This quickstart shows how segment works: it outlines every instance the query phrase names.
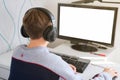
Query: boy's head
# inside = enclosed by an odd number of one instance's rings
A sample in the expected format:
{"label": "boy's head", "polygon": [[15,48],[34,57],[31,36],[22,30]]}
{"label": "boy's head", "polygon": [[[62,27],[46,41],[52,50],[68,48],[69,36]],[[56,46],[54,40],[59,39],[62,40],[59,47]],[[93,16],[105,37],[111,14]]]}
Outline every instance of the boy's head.
{"label": "boy's head", "polygon": [[23,18],[23,26],[21,31],[23,36],[25,32],[26,33],[28,38],[29,37],[32,39],[38,39],[42,37],[46,40],[52,42],[50,41],[54,41],[56,37],[56,33],[57,33],[55,28],[54,25],[54,17],[51,12],[46,9],[42,8],[32,8],[28,10],[25,14]]}

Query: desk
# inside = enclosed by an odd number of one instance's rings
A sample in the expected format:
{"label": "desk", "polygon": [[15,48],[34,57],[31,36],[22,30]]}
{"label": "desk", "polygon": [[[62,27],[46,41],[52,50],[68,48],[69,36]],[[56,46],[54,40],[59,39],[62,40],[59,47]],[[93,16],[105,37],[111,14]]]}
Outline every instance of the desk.
{"label": "desk", "polygon": [[[96,55],[91,54],[88,52],[82,52],[75,50],[70,47],[72,45],[66,42],[62,44],[57,46],[58,47],[52,48],[54,49],[49,49],[49,50],[54,52],[57,53],[62,54],[66,54],[72,56],[74,56],[86,59],[90,59],[91,61],[90,65],[89,65],[83,73],[83,74],[80,75],[82,76],[84,80],[88,80],[97,73],[100,73],[104,68],[105,67],[110,67],[116,69],[118,72],[120,74],[120,64],[119,64],[112,62],[111,62],[107,60],[107,56],[108,56],[113,52],[115,51],[113,49],[103,50],[98,50],[98,53],[105,53],[106,55],[106,57],[104,57]],[[116,80],[120,80],[120,75],[119,76]]]}
{"label": "desk", "polygon": [[[104,67],[111,67],[115,69],[120,73],[120,65],[114,63],[108,62],[105,63],[106,62],[95,64],[94,65],[92,64],[88,65],[88,66],[84,72],[82,72],[84,73],[80,75],[82,76],[84,80],[88,80],[97,73],[99,73],[103,71]],[[120,80],[120,74],[117,79],[115,80]]]}
{"label": "desk", "polygon": [[[71,44],[67,43],[62,44],[54,48],[54,49],[52,49],[53,52],[55,52],[55,53],[66,54],[71,56],[76,56],[81,58],[90,59],[93,63],[94,61],[106,61],[107,60],[107,57],[99,56],[98,55],[90,54],[90,52],[81,52],[81,51],[78,51],[71,48]],[[98,52],[97,53],[102,53],[105,54],[106,56],[108,56],[109,54],[112,53],[113,49],[107,49],[107,50],[98,50]],[[50,49],[51,50],[51,49]]]}
{"label": "desk", "polygon": [[[97,73],[101,72],[103,69],[103,67],[108,66],[110,66],[114,68],[120,73],[120,65],[116,64],[111,64],[113,63],[108,64],[110,63],[106,61],[95,61],[97,62],[92,62],[86,69],[83,73],[84,74],[80,74],[84,79],[85,80],[89,80],[89,78],[90,78]],[[11,60],[12,55],[13,51],[11,51],[0,55],[0,77],[7,79],[9,75],[10,66]],[[49,48],[49,50],[54,51],[58,50],[56,49],[58,48]],[[69,53],[70,53],[69,49],[67,50],[65,51]],[[120,80],[120,75],[119,78],[116,80]],[[95,56],[94,54],[93,57]],[[76,52],[75,54],[77,54]],[[71,53],[70,55],[72,55]],[[62,52],[62,49],[61,50]]]}
{"label": "desk", "polygon": [[13,51],[9,51],[11,52],[4,53],[0,55],[0,77],[1,77],[5,79],[7,79],[9,75],[10,66],[12,54],[13,54]]}

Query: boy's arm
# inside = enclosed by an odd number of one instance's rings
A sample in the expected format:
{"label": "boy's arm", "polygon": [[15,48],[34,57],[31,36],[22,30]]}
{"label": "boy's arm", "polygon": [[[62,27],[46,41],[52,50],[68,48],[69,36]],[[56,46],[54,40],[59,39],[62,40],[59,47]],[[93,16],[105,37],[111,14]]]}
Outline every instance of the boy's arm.
{"label": "boy's arm", "polygon": [[112,80],[113,77],[118,76],[118,74],[114,69],[110,68],[105,68],[103,72],[95,75],[91,80]]}
{"label": "boy's arm", "polygon": [[112,80],[112,76],[108,73],[107,72],[103,72],[98,74],[97,74],[90,80]]}

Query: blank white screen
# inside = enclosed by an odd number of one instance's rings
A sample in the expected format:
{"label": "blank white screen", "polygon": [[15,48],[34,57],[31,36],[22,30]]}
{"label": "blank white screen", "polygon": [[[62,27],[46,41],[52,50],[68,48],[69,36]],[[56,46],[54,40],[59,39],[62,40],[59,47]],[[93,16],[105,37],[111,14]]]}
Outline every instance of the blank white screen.
{"label": "blank white screen", "polygon": [[60,6],[60,11],[59,15],[60,13],[59,22],[59,35],[70,37],[72,37],[82,39],[94,41],[107,43],[111,43],[112,35],[113,24],[114,16],[114,10],[97,9],[90,8],[74,7],[64,6]]}

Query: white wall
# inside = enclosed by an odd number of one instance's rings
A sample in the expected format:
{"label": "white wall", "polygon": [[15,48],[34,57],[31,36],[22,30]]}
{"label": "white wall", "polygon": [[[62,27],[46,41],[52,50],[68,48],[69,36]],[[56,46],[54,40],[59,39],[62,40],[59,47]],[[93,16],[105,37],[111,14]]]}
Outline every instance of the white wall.
{"label": "white wall", "polygon": [[[20,29],[22,24],[22,20],[23,16],[26,11],[27,10],[32,7],[39,7],[37,6],[44,7],[49,7],[50,11],[52,8],[53,13],[56,15],[57,4],[57,0],[52,1],[54,0],[47,1],[49,0],[22,0],[18,1],[14,0],[0,0],[0,54],[8,51],[14,48],[18,45],[24,43],[25,43],[29,40],[27,40],[21,36]],[[55,7],[55,12],[54,10]]]}
{"label": "white wall", "polygon": [[20,29],[22,22],[22,17],[24,13],[26,10],[27,9],[31,7],[31,3],[30,0],[19,0],[21,1],[12,0],[8,1],[10,0],[0,0],[0,53],[2,53],[10,50],[16,46],[17,45],[23,42],[23,40],[20,34]]}
{"label": "white wall", "polygon": [[39,7],[37,6],[41,7],[44,7],[47,2],[47,0],[31,0],[32,7]]}
{"label": "white wall", "polygon": [[47,0],[46,1],[48,2],[45,3],[45,7],[49,9],[51,11],[52,11],[55,16],[56,20],[57,20],[57,4],[62,2],[63,4],[63,2],[66,3],[71,3],[73,1],[77,1],[75,0],[49,0],[51,1]]}
{"label": "white wall", "polygon": [[25,43],[29,40],[27,40],[21,36],[20,29],[22,24],[22,20],[23,16],[26,11],[27,10],[32,7],[38,6],[42,6],[43,7],[45,3],[45,1],[43,0],[18,0],[20,1],[12,0],[0,0],[0,54],[10,50],[14,48],[18,45],[24,43]]}

